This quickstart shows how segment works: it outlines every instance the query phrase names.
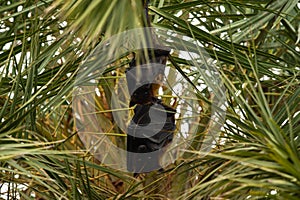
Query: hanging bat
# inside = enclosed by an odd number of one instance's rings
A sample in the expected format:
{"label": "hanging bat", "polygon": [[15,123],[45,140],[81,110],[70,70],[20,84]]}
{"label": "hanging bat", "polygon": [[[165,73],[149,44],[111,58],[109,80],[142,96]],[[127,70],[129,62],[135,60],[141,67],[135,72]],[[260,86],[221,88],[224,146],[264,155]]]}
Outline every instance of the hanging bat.
{"label": "hanging bat", "polygon": [[[153,49],[141,50],[134,54],[134,58],[129,65],[129,68],[126,73],[126,77],[130,96],[130,101],[129,106],[135,106],[134,111],[134,115],[128,127],[127,134],[127,170],[136,174],[139,173],[152,171],[157,169],[161,169],[160,160],[164,153],[167,147],[172,141],[175,128],[175,116],[176,110],[171,107],[166,105],[160,100],[157,97],[159,89],[162,85],[167,58],[171,50],[160,49]],[[151,109],[155,110],[154,116],[151,116]]]}

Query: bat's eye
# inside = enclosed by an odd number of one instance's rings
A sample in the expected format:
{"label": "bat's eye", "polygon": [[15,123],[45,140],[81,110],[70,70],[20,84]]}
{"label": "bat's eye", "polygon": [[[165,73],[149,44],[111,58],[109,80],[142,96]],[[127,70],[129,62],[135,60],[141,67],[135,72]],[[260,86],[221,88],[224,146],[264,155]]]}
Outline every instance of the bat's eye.
{"label": "bat's eye", "polygon": [[146,152],[147,150],[147,149],[146,145],[139,145],[138,148],[138,152]]}
{"label": "bat's eye", "polygon": [[148,91],[144,91],[144,95],[148,95],[150,93]]}

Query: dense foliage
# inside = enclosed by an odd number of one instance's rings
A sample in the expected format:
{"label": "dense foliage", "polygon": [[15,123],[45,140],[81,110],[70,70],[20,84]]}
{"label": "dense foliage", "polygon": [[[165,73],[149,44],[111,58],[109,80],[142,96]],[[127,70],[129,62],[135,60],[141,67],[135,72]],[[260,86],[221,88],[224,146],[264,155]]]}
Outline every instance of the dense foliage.
{"label": "dense foliage", "polygon": [[[125,1],[109,1],[105,0],[91,1],[82,0],[74,1],[51,0],[37,1],[30,0],[20,1],[11,1],[1,0],[0,8],[0,198],[7,199],[180,199],[298,199],[300,195],[300,28],[300,6],[297,0],[217,0],[213,1],[165,0],[152,0],[149,7],[152,26],[170,29],[197,40],[214,60],[224,83],[227,103],[226,120],[214,149],[204,157],[197,151],[197,146],[193,146],[187,155],[170,166],[161,173],[153,172],[134,178],[132,174],[112,169],[100,163],[91,153],[87,152],[77,134],[72,112],[72,93],[75,79],[80,65],[97,44],[104,39],[128,29],[146,26],[142,1],[129,0]],[[118,131],[110,114],[106,96],[108,94],[104,84],[102,88],[103,98],[98,99],[97,103],[105,121],[104,129]],[[185,77],[197,85],[201,77],[190,69],[187,61],[173,54],[173,62],[170,66],[181,70]],[[199,132],[205,132],[209,128],[209,108],[199,122]],[[125,73],[119,70],[118,65],[113,65],[109,73]],[[113,86],[119,81],[116,75],[109,83]],[[203,103],[200,98],[199,107]]]}

